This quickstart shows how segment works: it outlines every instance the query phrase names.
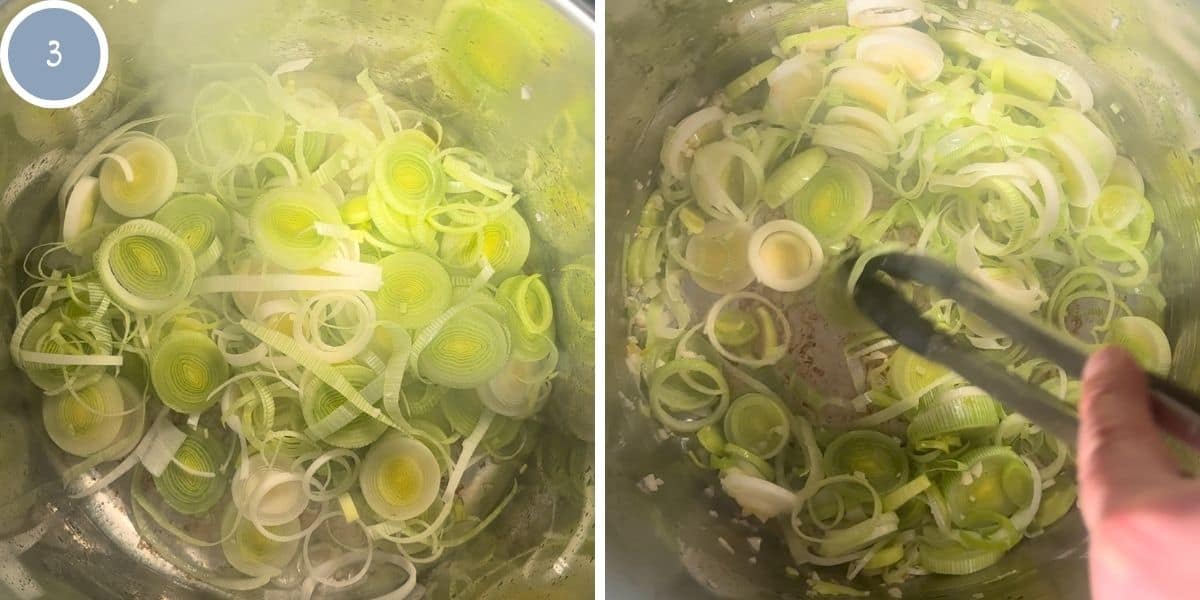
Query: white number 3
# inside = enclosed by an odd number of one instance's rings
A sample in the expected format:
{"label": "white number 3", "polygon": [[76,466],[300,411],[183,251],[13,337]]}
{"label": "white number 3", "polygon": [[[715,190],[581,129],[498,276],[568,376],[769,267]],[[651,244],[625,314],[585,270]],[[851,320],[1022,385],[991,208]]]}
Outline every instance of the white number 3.
{"label": "white number 3", "polygon": [[60,65],[63,57],[60,51],[60,42],[56,40],[49,40],[49,52],[52,58],[47,59],[46,63],[49,67],[53,68]]}

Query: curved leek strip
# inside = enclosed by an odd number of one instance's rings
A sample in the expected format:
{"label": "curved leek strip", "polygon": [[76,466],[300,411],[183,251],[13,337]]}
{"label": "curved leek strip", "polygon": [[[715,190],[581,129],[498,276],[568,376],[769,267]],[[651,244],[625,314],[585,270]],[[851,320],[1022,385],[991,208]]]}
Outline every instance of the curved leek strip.
{"label": "curved leek strip", "polygon": [[[234,505],[229,504],[222,519],[221,531],[233,531],[221,544],[222,553],[231,566],[238,571],[253,577],[265,577],[278,575],[294,558],[301,544],[299,539],[283,542],[273,540],[262,535],[254,524],[240,516]],[[300,521],[290,521],[281,525],[267,528],[273,534],[280,537],[293,537],[300,532]]]}
{"label": "curved leek strip", "polygon": [[166,203],[154,216],[154,221],[168,228],[188,246],[196,259],[198,271],[203,271],[216,262],[223,252],[223,248],[228,244],[232,230],[232,223],[228,212],[223,205],[212,196],[196,194],[189,194],[175,197]]}
{"label": "curved leek strip", "polygon": [[873,190],[869,177],[863,169],[849,160],[835,158],[829,160],[821,170],[791,200],[786,206],[788,216],[802,224],[825,245],[840,241],[857,229],[863,222],[872,208]]}
{"label": "curved leek strip", "polygon": [[335,255],[338,245],[336,239],[321,234],[318,230],[318,224],[342,225],[341,215],[333,201],[325,192],[304,188],[279,188],[266,193],[255,202],[249,217],[251,236],[257,248],[267,260],[289,270],[303,270],[318,267]]}
{"label": "curved leek strip", "polygon": [[702,359],[679,359],[655,370],[650,382],[648,395],[654,415],[664,426],[673,431],[685,433],[692,433],[723,418],[730,402],[730,391],[726,379],[716,367]]}
{"label": "curved leek strip", "polygon": [[1156,323],[1146,318],[1138,316],[1126,316],[1115,319],[1111,324],[1105,342],[1122,347],[1128,351],[1143,368],[1152,373],[1165,374],[1170,370],[1172,358],[1171,345],[1163,329]]}
{"label": "curved leek strip", "polygon": [[95,383],[84,388],[47,396],[43,402],[42,409],[43,423],[50,438],[62,450],[75,456],[86,458],[98,453],[117,441],[126,416],[125,400],[122,389],[114,378],[105,376]]}
{"label": "curved leek strip", "polygon": [[[312,428],[346,403],[346,398],[328,385],[310,374],[306,374],[301,383],[300,402],[303,418],[308,427]],[[344,448],[361,448],[371,444],[386,432],[387,425],[366,415],[360,413],[353,421],[321,438],[325,442],[333,446]],[[367,367],[356,364],[343,364],[334,368],[355,388],[362,389],[376,378],[375,372]]]}
{"label": "curved leek strip", "polygon": [[170,334],[153,349],[150,360],[150,373],[156,394],[163,404],[176,411],[187,414],[201,414],[218,401],[216,389],[229,378],[229,366],[217,345],[209,336],[195,331],[181,330]]}
{"label": "curved leek strip", "polygon": [[469,389],[479,387],[494,377],[506,364],[511,354],[511,345],[509,333],[497,319],[480,308],[468,307],[453,315],[441,325],[436,334],[421,351],[417,360],[418,370],[422,377],[434,383],[457,389]]}
{"label": "curved leek strip", "polygon": [[147,136],[137,136],[125,142],[106,155],[107,160],[102,166],[98,177],[101,195],[107,205],[115,212],[125,217],[136,218],[148,216],[163,206],[175,189],[178,177],[178,169],[175,157],[167,146],[155,138]]}
{"label": "curved leek strip", "polygon": [[1117,156],[1113,141],[1100,128],[1081,112],[1068,108],[1052,107],[1045,110],[1043,118],[1046,125],[1046,133],[1053,135],[1061,135],[1070,140],[1075,147],[1086,157],[1088,164],[1100,182],[1104,182],[1108,180]]}
{"label": "curved leek strip", "polygon": [[711,221],[705,225],[701,233],[690,238],[686,250],[686,259],[689,271],[694,281],[702,288],[714,293],[732,293],[742,289],[754,281],[754,274],[748,261],[743,262],[752,232],[748,225],[721,221]]}
{"label": "curved leek strip", "polygon": [[162,474],[154,478],[155,487],[166,503],[181,514],[194,515],[208,512],[225,494],[227,482],[221,470],[226,452],[215,439],[210,437],[207,430],[200,430],[186,438]]}
{"label": "curved leek strip", "polygon": [[[761,295],[749,292],[740,292],[724,296],[712,305],[704,325],[704,332],[715,349],[723,356],[733,362],[753,367],[759,367],[774,364],[784,356],[791,342],[792,333],[790,321],[779,307]],[[750,302],[756,304],[755,313],[759,320],[758,351],[757,355],[746,356],[734,353],[724,345],[716,332],[716,324],[724,310],[735,302]]]}
{"label": "curved leek strip", "polygon": [[442,471],[436,458],[429,448],[417,440],[394,432],[369,449],[359,474],[359,486],[367,503],[377,514],[386,519],[410,519],[422,514],[433,504],[441,487]]}
{"label": "curved leek strip", "polygon": [[105,291],[117,304],[133,312],[156,314],[177,306],[187,297],[195,277],[196,267],[190,247],[163,225],[148,220],[134,220],[121,225],[106,237],[93,256],[95,270]]}
{"label": "curved leek strip", "polygon": [[722,89],[729,100],[735,100],[742,96],[756,87],[766,79],[770,72],[774,70],[782,62],[778,58],[772,57],[752,67],[745,73],[732,81]]}
{"label": "curved leek strip", "polygon": [[[504,299],[516,320],[522,333],[533,335],[545,333],[552,328],[554,321],[554,306],[549,290],[539,274],[527,276],[515,276],[505,280],[498,287],[497,296]],[[576,312],[582,315],[587,313],[584,306],[579,306]]]}
{"label": "curved leek strip", "polygon": [[847,5],[848,22],[853,27],[888,27],[907,24],[922,18],[924,14],[924,0],[848,0]]}
{"label": "curved leek strip", "polygon": [[360,292],[325,292],[311,295],[292,316],[293,326],[293,337],[302,350],[329,363],[339,363],[349,361],[366,350],[372,340],[377,322],[375,306],[367,296]]}
{"label": "curved leek strip", "polygon": [[679,181],[686,180],[690,168],[690,160],[695,150],[700,146],[710,141],[720,133],[720,124],[726,114],[720,107],[711,106],[703,109],[685,118],[669,130],[662,148],[660,159],[667,174]]}
{"label": "curved leek strip", "polygon": [[374,182],[383,198],[394,210],[406,215],[420,215],[445,199],[446,173],[437,159],[435,142],[419,130],[407,130],[398,133],[382,146],[377,153],[373,167]]}
{"label": "curved leek strip", "polygon": [[231,496],[243,517],[253,523],[267,527],[277,527],[296,520],[308,508],[309,500],[303,485],[303,475],[268,463],[263,454],[255,454],[247,459],[243,458],[241,464],[232,479]]}
{"label": "curved leek strip", "polygon": [[712,218],[723,221],[744,222],[748,214],[760,200],[765,182],[763,170],[758,158],[747,148],[729,139],[704,146],[696,151],[690,173],[690,183],[699,207]]}
{"label": "curved leek strip", "polygon": [[63,211],[62,236],[62,241],[69,244],[78,239],[92,226],[96,219],[101,198],[98,178],[89,176],[82,177],[71,191]]}
{"label": "curved leek strip", "polygon": [[824,254],[818,239],[806,228],[795,221],[777,220],[765,224],[755,231],[748,243],[748,260],[751,268],[758,280],[769,288],[784,292],[794,292],[806,288],[816,280],[824,264]]}
{"label": "curved leek strip", "polygon": [[857,59],[885,70],[899,68],[914,84],[925,86],[938,79],[944,66],[944,53],[940,45],[932,38],[923,32],[907,27],[886,27],[872,30],[856,39],[856,53]]}
{"label": "curved leek strip", "polygon": [[1122,186],[1133,188],[1139,195],[1145,195],[1146,191],[1145,181],[1139,169],[1129,157],[1119,155],[1115,157],[1110,174],[1106,182],[1110,186]]}
{"label": "curved leek strip", "polygon": [[828,159],[828,154],[820,148],[811,148],[789,159],[774,169],[767,178],[764,190],[764,203],[771,208],[778,208],[790,200],[811,181],[824,166]]}
{"label": "curved leek strip", "polygon": [[826,472],[831,475],[846,475],[861,474],[876,492],[880,494],[889,493],[908,481],[909,466],[908,459],[901,447],[900,442],[894,438],[875,431],[860,430],[846,432],[831,441],[824,451],[823,458]]}
{"label": "curved leek strip", "polygon": [[732,402],[724,418],[724,434],[729,442],[750,450],[763,459],[770,459],[780,453],[790,438],[790,418],[789,411],[778,398],[756,393],[741,396]]}

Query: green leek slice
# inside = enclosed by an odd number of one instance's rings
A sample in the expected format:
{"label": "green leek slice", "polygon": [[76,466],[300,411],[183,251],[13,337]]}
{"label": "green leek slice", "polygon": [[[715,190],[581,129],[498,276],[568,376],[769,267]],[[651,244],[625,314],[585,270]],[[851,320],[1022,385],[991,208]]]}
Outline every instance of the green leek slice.
{"label": "green leek slice", "polygon": [[169,310],[183,301],[190,291],[195,277],[196,265],[192,252],[185,242],[164,226],[149,220],[132,220],[117,228],[104,239],[93,258],[95,269],[105,290],[116,303],[131,311],[154,314]]}
{"label": "green leek slice", "polygon": [[[312,428],[341,407],[347,402],[346,397],[310,373],[301,381],[300,404],[303,418],[308,427]],[[380,437],[387,430],[387,425],[360,412],[352,421],[322,438],[324,442],[336,447],[354,449],[368,446]],[[342,376],[355,388],[362,389],[377,377],[371,368],[356,364],[343,364],[335,367]]]}
{"label": "green leek slice", "polygon": [[420,374],[429,381],[455,389],[469,389],[478,387],[490,380],[503,369],[511,354],[511,344],[509,333],[495,317],[480,308],[468,307],[448,317],[420,354],[417,363]]}
{"label": "green leek slice", "polygon": [[215,342],[205,334],[195,331],[181,330],[173,332],[163,339],[151,353],[150,372],[156,394],[163,404],[178,412],[188,414],[199,414],[211,407],[219,398],[215,392],[229,377],[229,366]]}
{"label": "green leek slice", "polygon": [[868,174],[855,163],[845,159],[833,158],[786,204],[788,216],[803,225],[825,245],[839,242],[856,230],[870,212],[873,202],[873,189]]}
{"label": "green leek slice", "polygon": [[769,459],[781,452],[790,438],[790,418],[788,410],[779,399],[759,393],[752,393],[741,396],[732,402],[724,418],[724,429],[725,437],[729,442],[745,448],[762,458]]}
{"label": "green leek slice", "polygon": [[155,486],[164,501],[179,513],[187,515],[197,515],[208,511],[224,496],[226,489],[226,477],[220,472],[226,453],[214,438],[210,437],[206,430],[201,430],[188,436],[162,474],[154,479]]}
{"label": "green leek slice", "polygon": [[382,320],[391,321],[407,329],[418,329],[428,324],[450,306],[452,293],[451,278],[443,265],[435,259],[417,251],[401,251],[389,255],[377,263],[383,271],[383,286],[373,296],[378,317]]}
{"label": "green leek slice", "polygon": [[432,505],[440,490],[442,474],[440,466],[432,451],[418,440],[393,432],[369,449],[359,473],[359,485],[368,504],[377,514],[386,519],[410,519],[423,513]]}
{"label": "green leek slice", "polygon": [[1163,329],[1153,321],[1141,316],[1126,316],[1115,319],[1111,324],[1105,342],[1119,346],[1127,350],[1143,368],[1152,373],[1165,374],[1171,369],[1172,352],[1170,343]]}
{"label": "green leek slice", "polygon": [[303,270],[318,267],[334,256],[338,246],[336,239],[320,234],[317,225],[322,224],[338,226],[342,225],[340,212],[330,197],[323,191],[296,187],[276,189],[266,193],[255,202],[249,218],[251,236],[257,248],[267,260],[289,270]]}
{"label": "green leek slice", "polygon": [[47,396],[42,405],[43,423],[50,438],[59,448],[72,455],[85,458],[98,453],[116,442],[121,432],[126,410],[123,391],[114,378],[106,376],[84,389]]}

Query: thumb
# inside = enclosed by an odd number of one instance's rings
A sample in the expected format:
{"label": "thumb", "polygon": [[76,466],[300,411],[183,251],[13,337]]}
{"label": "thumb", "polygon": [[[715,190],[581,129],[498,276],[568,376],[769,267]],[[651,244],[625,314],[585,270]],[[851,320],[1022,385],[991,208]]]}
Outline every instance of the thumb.
{"label": "thumb", "polygon": [[1149,401],[1147,380],[1144,372],[1123,349],[1108,346],[1090,357],[1083,372],[1083,389],[1080,404],[1081,427],[1078,443],[1078,461],[1081,490],[1081,509],[1089,526],[1093,526],[1123,500],[1134,497],[1139,492],[1177,479],[1173,460],[1154,422]]}

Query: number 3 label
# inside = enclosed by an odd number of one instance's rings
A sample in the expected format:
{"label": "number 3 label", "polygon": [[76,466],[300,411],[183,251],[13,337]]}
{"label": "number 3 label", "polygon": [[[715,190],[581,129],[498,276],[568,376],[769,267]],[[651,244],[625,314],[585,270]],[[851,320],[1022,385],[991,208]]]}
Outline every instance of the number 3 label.
{"label": "number 3 label", "polygon": [[[0,21],[3,34],[0,38],[0,69],[6,82],[21,99],[36,106],[49,109],[69,108],[83,101],[99,88],[108,67],[108,43],[102,27],[91,13],[69,0],[40,0],[19,11],[7,25]],[[6,0],[0,0],[0,5],[7,6]]]}
{"label": "number 3 label", "polygon": [[60,42],[57,40],[49,40],[49,53],[51,58],[46,61],[47,65],[52,68],[59,66],[62,61],[62,55],[60,51]]}

